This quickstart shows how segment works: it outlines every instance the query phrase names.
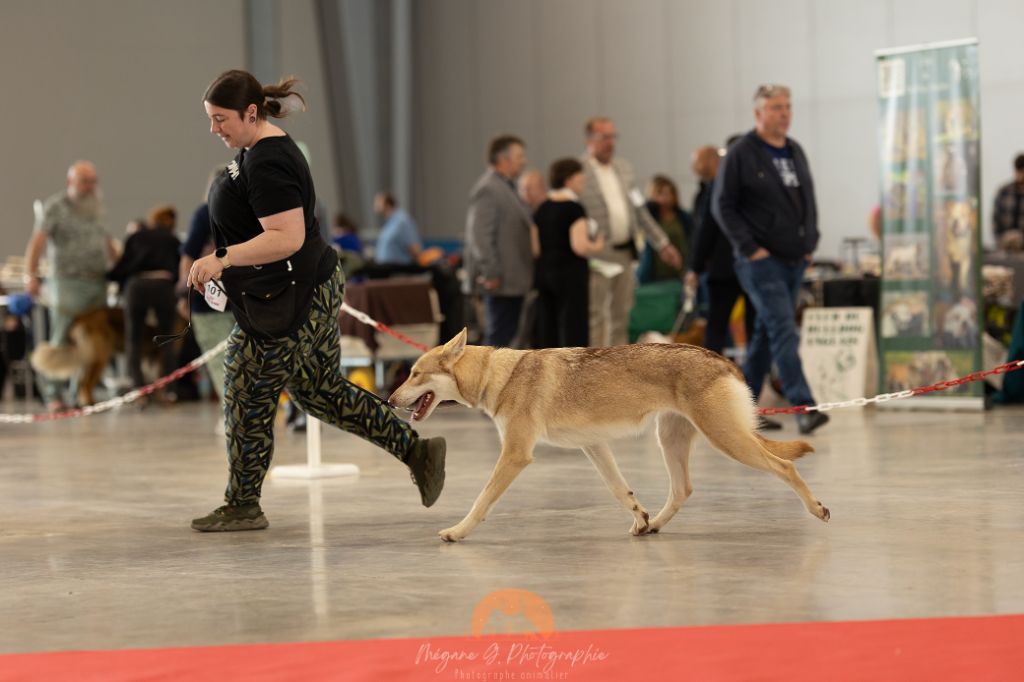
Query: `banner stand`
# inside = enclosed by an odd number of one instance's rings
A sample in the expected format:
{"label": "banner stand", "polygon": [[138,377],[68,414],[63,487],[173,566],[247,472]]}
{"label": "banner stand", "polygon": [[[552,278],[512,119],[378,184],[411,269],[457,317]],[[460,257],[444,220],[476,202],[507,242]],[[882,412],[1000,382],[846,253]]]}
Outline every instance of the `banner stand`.
{"label": "banner stand", "polygon": [[[882,275],[879,300],[880,388],[888,393],[937,384],[980,371],[983,359],[984,305],[981,288],[980,170],[981,148],[980,83],[977,39],[968,39],[877,51]],[[984,410],[985,402],[982,383],[952,386],[944,397],[925,396],[899,405],[901,409]]]}

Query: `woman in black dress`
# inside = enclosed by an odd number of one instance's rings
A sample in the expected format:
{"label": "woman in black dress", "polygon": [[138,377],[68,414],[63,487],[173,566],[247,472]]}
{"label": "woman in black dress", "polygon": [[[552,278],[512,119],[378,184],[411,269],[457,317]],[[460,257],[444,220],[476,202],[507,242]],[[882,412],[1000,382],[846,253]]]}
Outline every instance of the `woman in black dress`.
{"label": "woman in black dress", "polygon": [[540,242],[540,254],[536,266],[539,313],[539,347],[584,347],[589,345],[589,279],[588,258],[599,253],[604,247],[604,236],[592,237],[587,218],[578,198],[584,187],[585,177],[581,163],[575,159],[567,158],[553,162],[549,172],[550,194],[533,215]]}

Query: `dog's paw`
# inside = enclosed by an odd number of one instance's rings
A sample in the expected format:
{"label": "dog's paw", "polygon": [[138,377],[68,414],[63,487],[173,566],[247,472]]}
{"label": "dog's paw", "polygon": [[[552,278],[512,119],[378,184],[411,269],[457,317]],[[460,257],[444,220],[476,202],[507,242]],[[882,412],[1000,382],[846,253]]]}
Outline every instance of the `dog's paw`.
{"label": "dog's paw", "polygon": [[642,511],[639,516],[635,518],[634,522],[630,530],[630,533],[635,536],[643,535],[649,533],[651,528],[649,520],[649,515],[647,511]]}
{"label": "dog's paw", "polygon": [[438,534],[441,539],[446,542],[453,543],[460,541],[467,536],[463,533],[459,532],[457,527],[452,527],[438,532]]}
{"label": "dog's paw", "polygon": [[823,505],[819,502],[817,502],[817,513],[815,514],[818,518],[827,523],[830,519],[830,513],[828,508]]}
{"label": "dog's paw", "polygon": [[650,523],[646,533],[651,534],[655,534],[659,532],[666,523],[660,516],[656,516]]}

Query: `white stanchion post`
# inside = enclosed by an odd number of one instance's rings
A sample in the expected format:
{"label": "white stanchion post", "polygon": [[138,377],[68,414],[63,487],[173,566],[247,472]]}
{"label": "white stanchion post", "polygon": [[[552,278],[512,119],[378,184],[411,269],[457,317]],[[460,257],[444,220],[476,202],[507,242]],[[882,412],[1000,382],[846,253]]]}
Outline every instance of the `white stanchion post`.
{"label": "white stanchion post", "polygon": [[321,424],[320,420],[307,415],[307,465],[311,468],[317,468],[321,466],[322,462],[322,437]]}
{"label": "white stanchion post", "polygon": [[353,464],[322,464],[322,458],[321,421],[307,414],[307,463],[303,465],[292,465],[274,466],[271,472],[272,477],[288,479],[313,479],[347,477],[355,477],[359,475],[359,467]]}

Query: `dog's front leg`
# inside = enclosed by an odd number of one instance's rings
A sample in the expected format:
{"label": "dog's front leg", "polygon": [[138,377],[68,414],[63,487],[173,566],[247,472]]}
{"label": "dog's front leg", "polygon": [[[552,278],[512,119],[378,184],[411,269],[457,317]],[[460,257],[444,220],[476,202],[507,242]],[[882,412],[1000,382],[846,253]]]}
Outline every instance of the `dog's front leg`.
{"label": "dog's front leg", "polygon": [[622,475],[616,463],[610,447],[605,443],[582,448],[603,479],[609,489],[616,498],[634,517],[634,522],[630,530],[631,535],[642,535],[648,533],[650,529],[648,512],[639,502]]}
{"label": "dog's front leg", "polygon": [[467,537],[478,524],[483,521],[490,510],[516,477],[533,459],[534,439],[510,436],[506,432],[501,454],[488,481],[465,518],[455,526],[439,532],[439,537],[448,542],[456,542]]}

